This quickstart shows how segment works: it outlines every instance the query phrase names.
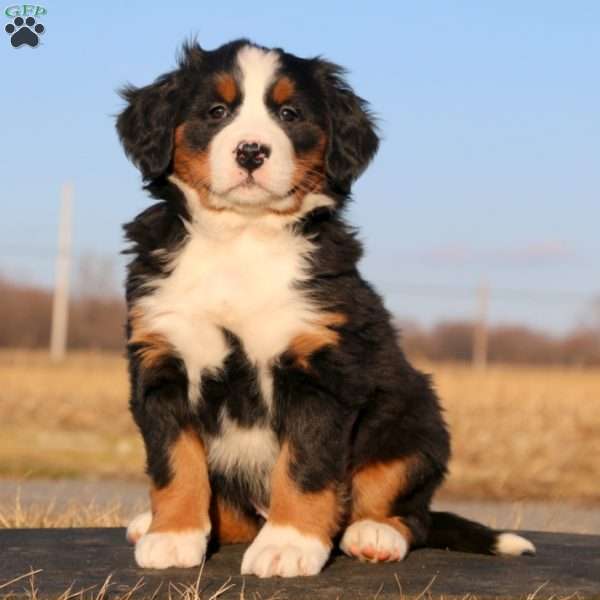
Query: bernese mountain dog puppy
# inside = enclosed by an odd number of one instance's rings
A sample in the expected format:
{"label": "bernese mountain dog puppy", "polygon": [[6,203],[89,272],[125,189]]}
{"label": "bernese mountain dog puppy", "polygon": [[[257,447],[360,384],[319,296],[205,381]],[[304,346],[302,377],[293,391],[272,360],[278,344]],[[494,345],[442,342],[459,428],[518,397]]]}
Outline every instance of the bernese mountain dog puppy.
{"label": "bernese mountain dog puppy", "polygon": [[378,149],[378,138],[368,105],[345,83],[343,69],[320,58],[306,59],[240,39],[208,52],[195,43],[185,45],[177,68],[143,88],[128,87],[121,93],[128,104],[116,123],[126,153],[141,172],[149,193],[159,201],[124,226],[133,257],[128,266],[127,291],[131,410],[145,442],[152,511],[135,517],[127,531],[139,566],[149,568],[190,567],[203,562],[209,538],[219,544],[248,543],[240,572],[265,577],[319,574],[336,543],[345,554],[370,562],[401,561],[410,548],[425,546],[486,553],[517,554],[534,553],[534,546],[522,537],[492,530],[454,515],[429,511],[432,496],[445,477],[450,450],[448,432],[429,378],[409,365],[399,346],[397,334],[380,297],[358,272],[361,246],[343,214],[353,185]]}

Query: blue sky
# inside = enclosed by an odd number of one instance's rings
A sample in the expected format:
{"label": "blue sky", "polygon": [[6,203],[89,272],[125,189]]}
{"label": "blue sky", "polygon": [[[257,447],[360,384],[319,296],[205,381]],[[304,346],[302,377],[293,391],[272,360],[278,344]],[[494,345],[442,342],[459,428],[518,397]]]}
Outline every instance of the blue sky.
{"label": "blue sky", "polygon": [[143,85],[174,65],[175,52],[183,39],[195,34],[207,49],[243,35],[265,45],[281,46],[301,56],[321,54],[349,68],[351,83],[378,113],[384,138],[378,157],[357,185],[349,220],[360,227],[367,250],[362,272],[375,283],[393,312],[427,323],[445,317],[470,317],[475,307],[472,289],[485,279],[492,287],[491,315],[494,321],[521,321],[559,332],[575,324],[585,313],[587,300],[600,292],[600,114],[600,3],[592,1],[418,2],[231,2],[180,1],[176,3],[139,2],[107,3],[46,2],[44,42],[37,48],[13,48],[1,26],[0,61],[2,68],[0,170],[1,181],[0,273],[29,281],[52,283],[59,189],[62,181],[73,180],[76,199],[74,240],[76,253],[113,256],[121,280],[123,260],[117,254],[123,246],[120,225],[149,204],[139,186],[139,175],[123,155],[114,132],[113,116],[123,106],[114,89],[126,82]]}

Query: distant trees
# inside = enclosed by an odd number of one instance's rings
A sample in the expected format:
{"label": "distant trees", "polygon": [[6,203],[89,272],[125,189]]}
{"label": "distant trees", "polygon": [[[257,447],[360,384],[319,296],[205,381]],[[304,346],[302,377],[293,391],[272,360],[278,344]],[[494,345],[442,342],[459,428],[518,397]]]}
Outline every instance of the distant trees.
{"label": "distant trees", "polygon": [[[68,348],[75,349],[123,350],[124,344],[125,306],[115,278],[112,262],[89,255],[82,258],[79,263],[69,313]],[[490,362],[540,364],[583,365],[600,365],[600,298],[593,303],[577,328],[561,337],[520,325],[499,325],[490,327],[488,333],[488,357]],[[46,348],[49,343],[52,296],[49,290],[31,285],[12,282],[0,276],[0,347]],[[427,330],[409,322],[399,322],[404,347],[409,355],[436,361],[472,361],[474,323],[466,321],[444,321]]]}
{"label": "distant trees", "polygon": [[50,324],[52,305],[52,295],[50,291],[27,285],[13,283],[0,277],[0,346],[7,347],[13,347],[36,348],[49,345]]}
{"label": "distant trees", "polygon": [[[505,363],[577,365],[585,366],[600,365],[600,330],[587,326],[582,326],[562,336],[555,336],[521,325],[498,325],[489,327],[488,357],[490,362]],[[402,329],[402,337],[405,349],[410,354],[436,361],[448,360],[471,361],[474,324],[463,320],[439,323],[428,331],[407,323]]]}
{"label": "distant trees", "polygon": [[[115,281],[113,263],[88,254],[81,259],[75,281],[75,291],[70,301],[68,328],[68,347],[72,349],[98,349],[115,350],[124,348],[124,338],[125,307]],[[0,347],[33,348],[46,348],[49,343],[52,306],[52,291],[27,284],[12,282],[0,276]]]}
{"label": "distant trees", "polygon": [[79,262],[76,280],[75,295],[71,303],[71,310],[68,337],[68,344],[71,348],[116,349],[124,349],[125,321],[125,308],[114,273],[114,265],[111,260],[91,254],[83,255]]}

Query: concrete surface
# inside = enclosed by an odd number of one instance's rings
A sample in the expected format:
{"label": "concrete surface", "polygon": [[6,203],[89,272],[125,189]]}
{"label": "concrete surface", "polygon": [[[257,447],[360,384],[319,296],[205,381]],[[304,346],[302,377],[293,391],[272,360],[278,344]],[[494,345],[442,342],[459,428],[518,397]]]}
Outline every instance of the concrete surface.
{"label": "concrete surface", "polygon": [[[275,578],[262,580],[252,576],[240,577],[239,572],[244,546],[226,546],[210,556],[205,565],[198,583],[202,598],[236,599],[245,598],[315,600],[430,598],[462,599],[473,596],[479,600],[491,598],[600,598],[600,536],[589,536],[527,532],[527,536],[537,545],[537,556],[503,557],[476,555],[428,549],[414,550],[403,562],[372,565],[339,555],[316,577],[283,579]],[[200,572],[199,568],[156,571],[139,569],[135,564],[132,549],[125,541],[124,530],[120,528],[89,529],[0,530],[0,583],[33,569],[40,569],[35,578],[38,599],[57,598],[72,585],[70,599],[80,590],[88,589],[86,597],[92,597],[111,574],[111,584],[107,598],[124,593],[142,579],[143,587],[133,598],[182,599],[195,597],[176,592],[197,582]],[[26,579],[0,587],[0,595],[27,598],[29,583]],[[222,595],[215,592],[224,586],[230,586]]]}

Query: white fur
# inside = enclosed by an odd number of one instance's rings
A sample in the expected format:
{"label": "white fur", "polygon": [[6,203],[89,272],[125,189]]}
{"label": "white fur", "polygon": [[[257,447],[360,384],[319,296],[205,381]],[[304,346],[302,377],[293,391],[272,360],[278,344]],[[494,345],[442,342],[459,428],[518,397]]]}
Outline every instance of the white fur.
{"label": "white fur", "polygon": [[534,554],[536,553],[536,548],[530,541],[523,537],[512,533],[502,533],[498,535],[494,551],[496,554],[511,555]]}
{"label": "white fur", "polygon": [[132,519],[127,527],[126,534],[126,538],[129,543],[136,543],[142,536],[148,532],[152,521],[152,514],[150,510],[137,515]]}
{"label": "white fur", "polygon": [[[347,555],[374,562],[383,561],[400,561],[406,556],[409,546],[407,540],[399,531],[387,524],[366,519],[352,523],[345,531],[340,544],[340,549]],[[363,554],[365,548],[376,554],[373,558]],[[378,555],[383,557],[378,560]]]}
{"label": "white fur", "polygon": [[312,536],[304,535],[295,528],[290,526],[278,526],[267,522],[263,527],[244,555],[241,570],[241,574],[252,574],[262,577],[271,577],[275,576],[288,577],[315,575],[319,573],[329,557],[330,548],[317,538]]}
{"label": "white fur", "polygon": [[[272,201],[287,202],[284,198],[293,186],[292,181],[295,165],[293,147],[288,137],[266,106],[265,99],[268,87],[274,80],[279,64],[277,53],[249,46],[240,49],[237,60],[241,76],[242,102],[234,119],[213,138],[209,147],[210,187],[216,197],[211,199],[213,204],[222,205],[222,203],[252,206]],[[248,173],[237,164],[235,150],[241,142],[253,142],[270,146],[271,153],[260,168],[252,173],[257,185],[250,186],[243,185]]]}
{"label": "white fur", "polygon": [[138,565],[143,568],[162,569],[173,567],[191,567],[199,565],[203,562],[206,550],[208,533],[200,530],[191,530],[180,532],[167,532],[147,533],[140,538],[135,547],[135,558]]}
{"label": "white fur", "polygon": [[255,426],[250,428],[241,427],[231,420],[226,413],[222,413],[220,421],[221,425],[221,435],[208,438],[208,462],[211,470],[215,470],[231,477],[237,477],[243,480],[255,500],[268,498],[270,474],[279,453],[279,444],[276,436],[271,428]]}
{"label": "white fur", "polygon": [[275,359],[286,350],[292,338],[307,329],[317,318],[317,307],[295,284],[306,279],[309,257],[313,247],[310,241],[286,228],[277,219],[251,218],[242,215],[202,210],[196,192],[173,176],[173,181],[183,190],[192,211],[192,222],[186,224],[190,239],[173,260],[173,271],[168,277],[155,280],[149,293],[139,300],[146,326],[152,331],[163,335],[174,347],[185,363],[190,383],[188,396],[193,404],[198,401],[199,381],[203,372],[218,372],[229,351],[221,329],[226,327],[240,339],[249,358],[259,370],[259,383],[265,399],[269,404],[272,396],[270,369]]}

